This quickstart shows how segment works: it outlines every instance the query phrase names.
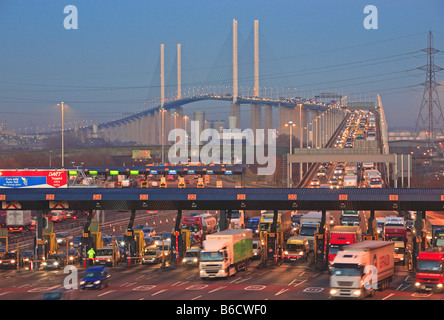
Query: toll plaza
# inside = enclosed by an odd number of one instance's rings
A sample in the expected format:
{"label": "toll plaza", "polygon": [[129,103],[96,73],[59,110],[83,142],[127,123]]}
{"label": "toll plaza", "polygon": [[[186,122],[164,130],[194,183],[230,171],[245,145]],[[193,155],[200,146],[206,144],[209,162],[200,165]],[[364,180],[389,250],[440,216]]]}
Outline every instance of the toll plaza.
{"label": "toll plaza", "polygon": [[[70,209],[88,210],[89,214],[83,235],[85,239],[85,246],[94,246],[93,236],[94,230],[90,227],[93,210],[127,210],[132,212],[132,220],[135,216],[137,210],[174,210],[178,212],[174,231],[177,238],[182,237],[178,224],[181,220],[182,210],[221,210],[222,229],[229,224],[229,210],[273,210],[276,214],[278,210],[317,210],[322,212],[324,225],[326,210],[367,210],[371,212],[370,220],[374,219],[374,212],[379,210],[406,211],[410,210],[417,211],[420,217],[425,217],[425,211],[442,211],[444,207],[444,189],[359,189],[341,189],[275,188],[224,188],[222,193],[219,188],[207,189],[194,188],[180,189],[149,189],[137,188],[127,189],[91,188],[52,188],[16,189],[11,188],[0,190],[0,198],[5,204],[15,202],[22,210],[38,210],[37,223],[37,240],[51,239],[47,228],[43,230],[43,213],[55,203],[62,202],[68,205]],[[321,265],[325,256],[325,244],[327,240],[323,234],[324,226],[321,226],[321,230],[316,237],[317,260]],[[269,252],[269,258],[280,256],[276,244],[271,240],[274,232],[270,232],[270,248],[277,248]],[[184,242],[174,240],[176,257],[177,261],[182,251],[180,243]],[[418,229],[416,243],[423,244],[425,240],[422,230]],[[41,247],[46,241],[37,241],[37,251],[39,255],[44,253]],[[369,227],[366,236],[373,237],[375,233],[372,222]],[[135,244],[132,255],[135,259],[140,251]],[[415,228],[421,227],[418,222]],[[127,231],[131,231],[130,224]]]}

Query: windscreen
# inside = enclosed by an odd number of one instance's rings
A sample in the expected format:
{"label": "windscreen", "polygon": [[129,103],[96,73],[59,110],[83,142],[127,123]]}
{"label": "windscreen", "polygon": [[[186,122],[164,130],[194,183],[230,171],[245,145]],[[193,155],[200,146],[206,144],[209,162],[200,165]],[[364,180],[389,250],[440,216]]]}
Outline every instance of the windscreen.
{"label": "windscreen", "polygon": [[362,273],[363,269],[359,267],[355,264],[334,264],[332,271],[332,275],[339,276],[362,276]]}
{"label": "windscreen", "polygon": [[221,252],[202,252],[201,255],[200,260],[203,262],[219,261],[223,261],[223,253]]}
{"label": "windscreen", "polygon": [[113,254],[113,250],[111,249],[98,249],[96,255],[97,256],[111,256]]}
{"label": "windscreen", "polygon": [[417,263],[417,271],[419,272],[438,273],[442,273],[443,268],[442,266],[442,262],[440,261],[430,261],[418,260]]}
{"label": "windscreen", "polygon": [[316,234],[317,227],[315,226],[305,226],[303,225],[301,229],[300,234],[302,236],[314,236],[315,232]]}

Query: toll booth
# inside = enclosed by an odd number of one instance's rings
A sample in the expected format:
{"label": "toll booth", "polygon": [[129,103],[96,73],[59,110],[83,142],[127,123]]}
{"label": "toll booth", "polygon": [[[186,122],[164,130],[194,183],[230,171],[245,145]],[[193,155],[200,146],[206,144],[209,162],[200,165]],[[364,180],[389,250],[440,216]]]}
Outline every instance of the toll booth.
{"label": "toll booth", "polygon": [[100,225],[98,221],[92,221],[90,225],[90,237],[92,241],[92,247],[96,250],[101,247],[103,247],[103,242],[102,235],[99,229],[100,229]]}
{"label": "toll booth", "polygon": [[191,235],[189,230],[181,229],[180,232],[173,230],[171,240],[171,262],[177,266],[179,265],[185,255],[186,251],[191,248]]}
{"label": "toll booth", "polygon": [[202,178],[198,178],[197,184],[197,188],[205,188],[204,179]]}
{"label": "toll booth", "polygon": [[0,231],[0,246],[1,248],[5,248],[5,252],[8,252],[8,230],[5,228],[1,228]]}
{"label": "toll booth", "polygon": [[218,180],[217,182],[216,180],[216,188],[223,188],[223,181],[222,180]]}
{"label": "toll booth", "polygon": [[47,226],[43,231],[44,239],[44,257],[47,258],[51,255],[57,253],[58,246],[55,234],[53,231],[53,224],[52,222],[48,222]]}
{"label": "toll booth", "polygon": [[[272,261],[274,265],[278,265],[282,263],[282,255],[284,244],[284,238],[283,231],[278,228],[278,219],[279,215],[277,210],[275,210],[270,224],[268,230],[261,230],[260,238],[263,246],[264,246],[264,251],[262,263],[262,266],[266,266],[268,261]],[[265,222],[267,221],[262,221],[262,217],[260,222]]]}
{"label": "toll booth", "polygon": [[178,180],[178,188],[186,188],[186,183],[184,177],[179,177]]}
{"label": "toll booth", "polygon": [[128,266],[131,266],[132,264],[139,263],[145,249],[145,242],[144,235],[142,230],[137,230],[127,229],[124,237],[125,239],[126,251],[128,263]]}
{"label": "toll booth", "polygon": [[167,184],[166,179],[165,177],[161,177],[160,180],[160,188],[167,188]]}

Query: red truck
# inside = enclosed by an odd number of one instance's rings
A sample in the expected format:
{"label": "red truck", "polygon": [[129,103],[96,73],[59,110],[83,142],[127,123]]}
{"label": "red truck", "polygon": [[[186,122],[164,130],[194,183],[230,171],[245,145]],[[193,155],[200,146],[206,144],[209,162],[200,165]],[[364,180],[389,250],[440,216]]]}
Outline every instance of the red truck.
{"label": "red truck", "polygon": [[328,259],[329,269],[332,264],[335,257],[339,251],[345,245],[353,244],[361,241],[362,236],[361,234],[361,230],[359,226],[338,226],[331,227],[330,234],[329,251],[328,255]]}
{"label": "red truck", "polygon": [[394,241],[395,244],[394,249],[394,259],[395,263],[400,263],[405,264],[405,259],[407,251],[407,230],[406,226],[396,225],[384,225],[384,241]]}
{"label": "red truck", "polygon": [[203,214],[198,216],[188,217],[184,217],[181,224],[181,229],[189,230],[195,241],[200,242],[202,241],[205,235],[211,233],[215,230],[217,221],[214,217],[209,214]]}
{"label": "red truck", "polygon": [[426,291],[433,292],[431,291],[439,292],[443,292],[444,284],[444,272],[443,268],[444,256],[444,252],[442,248],[433,248],[426,251],[420,252],[417,260],[417,264],[415,284],[415,288],[417,292]]}

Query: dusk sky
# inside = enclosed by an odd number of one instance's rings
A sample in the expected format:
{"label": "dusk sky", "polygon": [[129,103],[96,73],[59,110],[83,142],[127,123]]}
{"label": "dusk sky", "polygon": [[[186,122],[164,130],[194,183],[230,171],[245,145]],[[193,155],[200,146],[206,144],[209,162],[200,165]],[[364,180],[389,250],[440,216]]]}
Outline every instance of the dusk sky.
{"label": "dusk sky", "polygon": [[[174,68],[177,43],[181,43],[183,59],[182,71],[184,90],[208,85],[227,86],[226,93],[231,93],[231,36],[233,19],[238,19],[240,68],[240,85],[252,88],[253,45],[252,41],[253,21],[259,19],[260,37],[260,63],[261,87],[276,88],[297,88],[287,91],[287,95],[310,97],[322,92],[337,92],[350,94],[363,101],[375,93],[380,93],[390,128],[414,127],[421,102],[425,72],[414,69],[426,65],[426,53],[419,51],[427,47],[427,32],[433,31],[435,49],[444,50],[444,0],[366,0],[310,1],[288,0],[192,0],[139,1],[107,0],[0,0],[0,122],[7,120],[9,128],[17,129],[32,126],[47,127],[60,124],[61,114],[56,105],[62,101],[69,105],[66,115],[66,122],[80,121],[89,124],[118,119],[128,112],[139,112],[147,106],[144,102],[160,97],[159,63],[160,44],[165,43],[167,92],[173,91],[175,82]],[[207,119],[226,119],[229,114],[229,103],[201,102],[184,106],[184,112],[191,115],[193,110],[205,110]],[[78,9],[78,30],[64,29],[64,7],[72,4]],[[367,30],[362,23],[367,15],[363,11],[366,5],[374,5],[378,10],[378,30]],[[444,67],[444,52],[435,54],[435,63]],[[437,81],[444,84],[444,71],[437,73]],[[442,105],[444,105],[444,86],[439,89]],[[244,105],[241,109],[248,114],[250,106]]]}

